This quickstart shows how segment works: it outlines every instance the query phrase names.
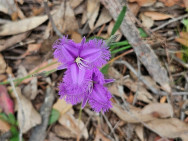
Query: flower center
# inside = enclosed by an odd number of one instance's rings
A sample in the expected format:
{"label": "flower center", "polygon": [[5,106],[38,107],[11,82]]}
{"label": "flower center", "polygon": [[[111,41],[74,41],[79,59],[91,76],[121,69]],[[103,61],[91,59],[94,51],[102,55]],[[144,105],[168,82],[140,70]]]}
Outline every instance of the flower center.
{"label": "flower center", "polygon": [[[76,63],[79,69],[81,69],[81,67],[88,67],[88,65],[86,63],[87,62],[89,61],[82,59],[84,58],[80,58],[79,55],[75,60]],[[85,62],[85,63],[84,63],[84,62]]]}

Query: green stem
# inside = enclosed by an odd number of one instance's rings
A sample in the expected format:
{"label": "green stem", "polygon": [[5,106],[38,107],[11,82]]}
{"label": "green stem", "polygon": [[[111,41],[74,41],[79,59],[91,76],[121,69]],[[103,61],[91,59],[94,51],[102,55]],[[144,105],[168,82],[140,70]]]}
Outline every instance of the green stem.
{"label": "green stem", "polygon": [[[14,79],[13,82],[17,82],[16,86],[17,85],[18,85],[24,80],[29,78],[33,76],[33,74],[35,74],[44,69],[57,63],[58,62],[54,62],[47,64],[47,65],[40,68],[39,68],[32,73],[27,75],[27,76],[20,78]],[[54,68],[53,70],[52,70],[45,72],[46,76],[56,71]],[[3,85],[11,83],[10,82],[8,79],[7,81],[1,82],[0,81],[0,85]]]}

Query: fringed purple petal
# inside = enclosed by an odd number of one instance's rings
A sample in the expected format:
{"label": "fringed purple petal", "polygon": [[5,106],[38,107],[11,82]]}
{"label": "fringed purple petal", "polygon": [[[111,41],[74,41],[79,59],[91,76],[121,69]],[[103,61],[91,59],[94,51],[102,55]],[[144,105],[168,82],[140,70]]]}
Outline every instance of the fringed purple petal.
{"label": "fringed purple petal", "polygon": [[101,85],[105,84],[105,81],[104,76],[99,69],[95,68],[93,68],[92,81],[96,84],[101,84]]}
{"label": "fringed purple petal", "polygon": [[95,85],[92,92],[89,96],[89,103],[93,110],[97,112],[103,111],[104,112],[108,111],[112,106],[111,102],[110,100],[112,96],[111,95],[108,91],[107,88],[106,89],[103,85],[95,84]]}
{"label": "fringed purple petal", "polygon": [[77,44],[75,43],[71,40],[67,39],[67,37],[63,36],[65,37],[63,37],[55,42],[53,45],[54,50],[55,48],[54,54],[54,58],[55,58],[60,62],[67,65],[70,64],[72,64],[77,56],[78,56],[78,51]]}
{"label": "fringed purple petal", "polygon": [[110,56],[110,51],[108,50],[108,46],[106,44],[103,40],[102,40],[95,39],[91,40],[85,43],[83,48],[81,52],[80,53],[80,57],[87,61],[91,68],[92,67],[102,67],[102,65],[106,64],[108,60],[109,60],[111,55]]}
{"label": "fringed purple petal", "polygon": [[[71,71],[69,68],[65,73],[62,84],[61,82],[59,86],[59,95],[62,97],[60,98],[64,97],[66,101],[74,105],[82,101],[88,90],[89,85],[91,80],[91,76],[92,72],[87,70],[85,70],[84,76],[81,78],[79,78],[80,76],[72,75]],[[74,78],[72,79],[73,76],[78,77],[78,78]],[[74,80],[76,79],[76,81]]]}

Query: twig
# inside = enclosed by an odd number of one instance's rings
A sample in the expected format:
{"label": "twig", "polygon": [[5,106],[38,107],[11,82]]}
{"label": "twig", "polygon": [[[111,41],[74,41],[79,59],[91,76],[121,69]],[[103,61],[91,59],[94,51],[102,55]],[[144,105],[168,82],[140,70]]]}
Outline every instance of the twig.
{"label": "twig", "polygon": [[19,126],[19,141],[22,141],[23,132],[22,129],[24,127],[25,121],[25,115],[23,110],[23,106],[21,102],[15,87],[14,83],[12,79],[11,74],[9,74],[9,80],[12,88],[17,100],[19,108],[21,109],[22,116],[23,118],[22,117],[23,120],[21,126]]}
{"label": "twig", "polygon": [[104,118],[111,131],[111,132],[113,135],[115,139],[115,141],[118,141],[118,139],[115,133],[114,134],[114,130],[111,124],[108,120],[106,116],[104,115],[106,114],[102,114],[102,115]]}
{"label": "twig", "polygon": [[48,6],[48,2],[47,1],[49,0],[44,0],[44,4],[45,10],[52,25],[53,29],[55,32],[59,37],[63,37],[63,36],[59,30],[57,28],[50,13],[49,7]]}
{"label": "twig", "polygon": [[46,136],[46,131],[48,124],[49,118],[51,111],[53,102],[55,97],[54,95],[54,91],[53,86],[48,86],[46,90],[46,94],[44,102],[40,110],[40,113],[42,117],[42,123],[34,128],[31,134],[31,136],[29,140],[30,141],[44,141],[44,140]]}
{"label": "twig", "polygon": [[137,100],[138,93],[140,85],[139,82],[140,82],[141,70],[140,66],[141,66],[140,62],[138,58],[137,56],[137,58],[138,72],[138,80],[136,92],[133,100],[133,104],[134,106]]}
{"label": "twig", "polygon": [[188,14],[186,14],[179,17],[175,18],[174,18],[163,24],[151,30],[153,32],[154,32],[172,23],[182,19],[188,17]]}
{"label": "twig", "polygon": [[[140,79],[147,87],[149,89],[155,94],[160,95],[166,95],[164,96],[168,95],[168,93],[163,91],[161,91],[155,88],[151,85],[150,84],[146,79],[143,78],[145,77],[140,76]],[[137,72],[128,62],[124,61],[116,61],[113,63],[117,64],[121,64],[125,65],[128,69],[134,73],[134,75],[138,77],[138,73]],[[188,92],[172,92],[172,95],[188,95]]]}
{"label": "twig", "polygon": [[[185,116],[185,114],[184,110],[186,107],[187,103],[184,103],[182,107],[181,112],[180,119],[183,120],[184,120]],[[186,83],[185,86],[185,90],[187,90],[188,92],[188,75],[185,74]],[[187,99],[187,95],[184,95],[183,98],[184,101],[188,100]]]}

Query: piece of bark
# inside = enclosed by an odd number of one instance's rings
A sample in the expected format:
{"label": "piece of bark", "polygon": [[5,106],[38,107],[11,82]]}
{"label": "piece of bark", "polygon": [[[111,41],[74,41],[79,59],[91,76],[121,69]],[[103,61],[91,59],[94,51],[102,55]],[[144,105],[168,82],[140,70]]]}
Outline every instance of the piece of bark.
{"label": "piece of bark", "polygon": [[46,94],[44,102],[40,110],[40,113],[42,117],[42,123],[34,128],[32,131],[31,136],[29,140],[30,141],[44,141],[44,140],[46,137],[47,132],[46,130],[48,125],[49,117],[51,113],[52,105],[55,97],[54,95],[54,91],[53,87],[48,86],[46,90]]}
{"label": "piece of bark", "polygon": [[[169,83],[169,79],[167,75],[167,72],[164,67],[163,68],[159,60],[154,52],[151,48],[150,45],[145,42],[140,36],[138,30],[133,22],[131,18],[133,15],[130,11],[127,5],[126,4],[127,9],[125,17],[120,27],[123,34],[126,37],[129,42],[129,44],[133,47],[134,51],[139,59],[144,65],[148,71],[155,81],[159,83],[163,89],[169,93],[171,92],[171,89]],[[101,0],[101,1],[106,8],[107,8],[114,20],[117,20],[117,18],[121,10],[123,5],[121,1],[122,0]]]}

